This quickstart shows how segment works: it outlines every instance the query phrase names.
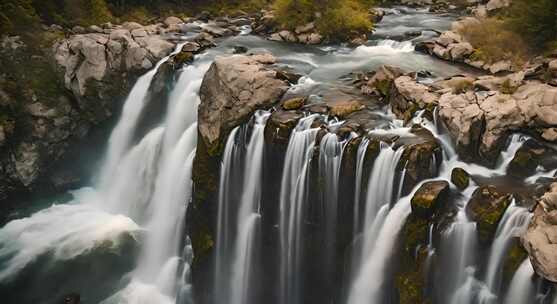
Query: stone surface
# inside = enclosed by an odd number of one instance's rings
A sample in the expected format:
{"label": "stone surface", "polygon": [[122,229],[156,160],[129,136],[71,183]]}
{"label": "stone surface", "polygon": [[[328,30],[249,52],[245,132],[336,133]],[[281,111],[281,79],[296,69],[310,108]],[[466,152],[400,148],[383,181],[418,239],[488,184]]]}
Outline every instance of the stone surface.
{"label": "stone surface", "polygon": [[429,108],[433,109],[437,104],[439,97],[428,86],[418,83],[412,78],[408,76],[402,76],[395,79],[388,97],[392,110],[400,119],[409,120],[418,109]]}
{"label": "stone surface", "polygon": [[245,120],[258,108],[267,107],[277,102],[289,86],[286,82],[276,78],[276,72],[269,65],[275,63],[275,58],[269,54],[247,56],[239,55],[216,58],[203,80],[200,91],[201,102],[198,115],[198,126],[201,138],[205,143],[210,154],[215,153],[222,139],[223,132]]}
{"label": "stone surface", "polygon": [[415,193],[411,200],[412,214],[424,218],[428,218],[432,216],[438,209],[443,202],[442,202],[448,193],[449,189],[449,183],[446,181],[431,181],[423,184]]}
{"label": "stone surface", "polygon": [[511,195],[500,191],[495,186],[489,185],[485,186],[482,186],[476,189],[466,207],[466,212],[470,219],[476,222],[477,224],[476,228],[480,242],[487,244],[491,242],[495,235],[499,222],[503,216],[512,199]]}
{"label": "stone surface", "polygon": [[461,168],[454,168],[451,173],[451,181],[458,189],[463,190],[467,188],[469,186],[470,182],[470,176],[468,172]]}

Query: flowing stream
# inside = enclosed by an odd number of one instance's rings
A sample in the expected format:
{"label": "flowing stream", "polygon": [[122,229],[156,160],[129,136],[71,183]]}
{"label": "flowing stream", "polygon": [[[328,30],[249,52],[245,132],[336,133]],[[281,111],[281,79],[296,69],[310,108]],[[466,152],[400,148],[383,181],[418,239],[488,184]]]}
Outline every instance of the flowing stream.
{"label": "flowing stream", "polygon": [[[451,142],[435,118],[431,123],[421,111],[409,124],[396,119],[390,111],[380,106],[372,106],[378,125],[364,134],[341,135],[342,121],[325,115],[305,113],[292,130],[282,159],[270,160],[281,164],[279,186],[270,193],[277,201],[276,221],[269,225],[274,237],[265,238],[262,207],[267,147],[265,130],[272,111],[257,110],[249,122],[235,128],[228,134],[221,162],[218,201],[214,206],[216,218],[211,294],[212,304],[300,303],[393,304],[399,299],[394,285],[400,234],[412,210],[411,199],[420,186],[431,180],[450,180],[453,168],[463,168],[474,177],[489,179],[503,178],[511,160],[528,137],[516,134],[511,137],[495,169],[460,161]],[[66,204],[54,204],[29,216],[11,221],[0,229],[0,283],[27,282],[42,286],[32,297],[22,290],[13,290],[14,297],[24,296],[20,303],[37,303],[37,297],[49,291],[54,300],[71,291],[80,291],[83,303],[162,304],[194,304],[189,268],[194,258],[190,241],[185,233],[187,207],[192,195],[192,174],[197,142],[197,108],[200,102],[199,91],[204,76],[215,56],[231,54],[235,46],[243,46],[254,52],[269,51],[277,57],[279,66],[289,68],[304,75],[288,94],[307,94],[310,100],[322,100],[325,93],[346,85],[345,78],[351,72],[372,70],[384,64],[396,65],[411,71],[428,71],[433,75],[424,82],[463,72],[461,68],[415,52],[414,43],[432,35],[432,30],[447,30],[455,16],[439,16],[426,11],[400,7],[391,9],[367,44],[352,49],[343,45],[302,46],[271,42],[250,34],[248,28],[238,36],[222,39],[216,47],[196,56],[194,63],[176,72],[166,103],[166,113],[154,127],[135,140],[148,100],[149,89],[159,68],[169,57],[162,59],[155,68],[139,78],[126,100],[121,115],[108,140],[108,147],[95,184],[71,192],[73,199]],[[482,259],[475,223],[467,215],[466,206],[479,184],[472,180],[470,186],[449,199],[454,208],[454,216],[441,231],[428,226],[427,267],[428,291],[435,303],[464,304],[539,303],[533,268],[528,258],[522,263],[505,288],[503,277],[504,260],[514,239],[524,233],[532,214],[514,200],[500,222],[493,242]],[[424,179],[407,189],[408,159],[402,158],[410,145],[397,145],[397,139],[415,141],[412,123],[430,131],[443,151],[430,157],[434,177]],[[347,147],[358,135],[362,137],[354,153],[353,182],[342,188]],[[370,165],[367,156],[378,138],[377,154]],[[406,32],[421,31],[421,36],[409,39]],[[533,184],[540,174],[525,180]],[[178,44],[173,54],[179,52],[183,44]],[[263,252],[264,247],[273,248],[273,252]],[[259,290],[267,281],[272,286]],[[349,192],[353,199],[342,196]]]}

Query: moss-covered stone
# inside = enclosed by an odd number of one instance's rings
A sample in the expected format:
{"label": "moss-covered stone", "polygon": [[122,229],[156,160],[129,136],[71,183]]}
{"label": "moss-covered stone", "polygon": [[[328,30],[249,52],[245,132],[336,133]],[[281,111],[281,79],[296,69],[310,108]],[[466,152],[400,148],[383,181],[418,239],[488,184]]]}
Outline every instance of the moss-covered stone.
{"label": "moss-covered stone", "polygon": [[305,97],[296,97],[284,101],[282,104],[282,106],[284,110],[293,110],[300,109],[306,102],[307,98]]}
{"label": "moss-covered stone", "polygon": [[508,167],[507,173],[513,176],[518,178],[522,178],[533,175],[536,171],[537,167],[541,164],[542,157],[547,152],[544,146],[543,146],[534,140],[528,140],[515,154]]}
{"label": "moss-covered stone", "polygon": [[442,202],[445,198],[448,193],[449,189],[449,183],[446,181],[433,181],[425,183],[418,189],[414,195],[411,200],[412,214],[424,218],[430,218],[437,210]]}
{"label": "moss-covered stone", "polygon": [[500,221],[511,202],[512,196],[506,193],[500,192],[494,185],[480,186],[473,194],[472,197],[466,207],[466,211],[469,217],[477,223],[477,229],[479,240],[485,244],[490,243],[493,239]]}
{"label": "moss-covered stone", "polygon": [[454,168],[451,173],[451,181],[458,189],[463,190],[467,188],[469,186],[470,182],[470,175],[464,169],[460,168]]}

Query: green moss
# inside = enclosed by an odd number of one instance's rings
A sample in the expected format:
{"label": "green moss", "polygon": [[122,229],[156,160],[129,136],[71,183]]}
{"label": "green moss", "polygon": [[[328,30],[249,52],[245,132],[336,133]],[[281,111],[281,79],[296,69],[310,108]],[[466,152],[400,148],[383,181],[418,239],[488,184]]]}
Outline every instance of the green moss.
{"label": "green moss", "polygon": [[503,280],[504,284],[508,284],[512,279],[515,273],[527,257],[528,259],[528,254],[522,245],[519,238],[514,238],[506,256],[504,261],[503,268]]}
{"label": "green moss", "polygon": [[460,168],[454,168],[451,173],[451,181],[455,186],[461,190],[465,189],[469,186],[470,180],[470,176],[464,169]]}

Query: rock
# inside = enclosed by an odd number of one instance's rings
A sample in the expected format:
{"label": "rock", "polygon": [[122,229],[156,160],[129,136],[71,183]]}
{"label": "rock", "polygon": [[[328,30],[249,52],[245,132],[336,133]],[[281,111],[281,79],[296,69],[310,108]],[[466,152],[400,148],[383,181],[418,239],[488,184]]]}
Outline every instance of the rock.
{"label": "rock", "polygon": [[208,149],[209,154],[217,153],[217,149],[222,139],[222,134],[234,126],[247,119],[257,108],[268,107],[279,100],[289,85],[284,81],[276,78],[276,72],[267,65],[275,62],[275,58],[269,54],[248,56],[238,55],[226,57],[218,57],[211,66],[203,80],[200,91],[201,102],[198,115],[198,126],[200,135]]}
{"label": "rock", "polygon": [[174,16],[170,16],[166,18],[163,23],[168,27],[173,26],[171,25],[176,25],[184,23],[180,18]]}
{"label": "rock", "polygon": [[278,34],[282,39],[283,41],[295,43],[299,41],[298,40],[295,34],[290,31],[286,30],[282,30],[284,31],[280,31]]}
{"label": "rock", "polygon": [[474,50],[474,49],[470,43],[466,42],[460,42],[462,43],[457,43],[449,45],[449,53],[453,61],[462,62],[472,54],[473,54]]}
{"label": "rock", "polygon": [[298,82],[302,76],[298,74],[284,70],[278,70],[277,73],[277,78],[283,80],[285,80],[292,84],[297,84]]}
{"label": "rock", "polygon": [[233,54],[243,54],[247,53],[248,49],[246,47],[240,46],[235,46],[233,49]]}
{"label": "rock", "polygon": [[511,71],[512,69],[512,63],[509,61],[499,61],[490,65],[489,69],[490,73],[495,74],[505,71]]}
{"label": "rock", "polygon": [[297,98],[292,98],[287,100],[282,103],[282,106],[284,110],[294,110],[299,109],[304,106],[305,102],[306,102],[307,98],[303,97],[295,97]]}
{"label": "rock", "polygon": [[63,300],[63,304],[80,304],[80,295],[78,294],[68,294],[70,295],[66,295]]}
{"label": "rock", "polygon": [[548,70],[551,74],[553,77],[557,77],[557,59],[553,59],[555,60],[550,61],[548,65]]}
{"label": "rock", "polygon": [[486,5],[486,9],[488,12],[503,8],[509,6],[511,2],[511,0],[490,0]]}
{"label": "rock", "polygon": [[233,34],[231,33],[233,32],[228,29],[218,26],[214,24],[209,24],[204,26],[203,25],[203,30],[213,36],[218,37],[222,37],[227,36]]}
{"label": "rock", "polygon": [[512,199],[511,195],[499,191],[495,186],[489,185],[485,186],[482,186],[475,190],[471,198],[466,207],[466,212],[470,219],[477,223],[477,231],[479,240],[483,243],[487,244],[492,241],[495,235],[499,222],[503,216]]}
{"label": "rock", "polygon": [[370,95],[377,92],[380,96],[384,96],[386,97],[389,93],[394,80],[404,74],[403,70],[397,67],[384,65],[377,69],[371,78],[361,87],[361,91],[366,95]]}
{"label": "rock", "polygon": [[355,100],[336,100],[326,103],[329,107],[329,111],[332,116],[335,116],[341,119],[346,117],[350,114],[354,112],[359,111],[365,107],[359,101]]}
{"label": "rock", "polygon": [[276,111],[271,114],[271,116],[268,120],[264,133],[265,137],[265,142],[274,146],[277,147],[284,152],[286,152],[291,132],[297,124],[298,120],[302,118],[303,114],[298,112],[290,111]]}
{"label": "rock", "polygon": [[437,38],[436,43],[444,47],[448,47],[450,44],[454,44],[462,42],[463,40],[462,36],[461,36],[455,32],[451,31],[445,31]]}
{"label": "rock", "polygon": [[541,136],[542,136],[542,138],[548,141],[553,142],[557,141],[557,128],[546,128],[548,129],[544,129]]}
{"label": "rock", "polygon": [[449,89],[454,94],[459,94],[464,93],[472,89],[473,89],[475,79],[471,77],[463,76],[455,76],[450,78],[435,82],[434,85],[439,87],[443,89]]}
{"label": "rock", "polygon": [[310,45],[314,45],[322,43],[323,39],[323,36],[318,33],[311,33],[306,41],[306,43]]}
{"label": "rock", "polygon": [[446,181],[431,181],[423,184],[415,193],[411,200],[412,214],[424,218],[431,218],[438,209],[442,203],[448,193],[449,189],[449,183]]}
{"label": "rock", "polygon": [[294,32],[299,35],[300,34],[309,33],[307,32],[312,32],[315,28],[315,24],[312,22],[305,25],[303,25],[296,27]]}
{"label": "rock", "polygon": [[182,66],[190,63],[193,62],[194,58],[194,54],[191,52],[185,51],[181,51],[181,52],[175,55],[174,57],[174,61],[177,65],[177,68],[181,68]]}
{"label": "rock", "polygon": [[201,46],[198,43],[194,42],[186,42],[182,48],[182,51],[187,52],[196,53],[201,50]]}
{"label": "rock", "polygon": [[136,40],[140,46],[144,48],[150,52],[155,58],[160,59],[170,54],[173,50],[175,46],[174,44],[164,39],[160,36],[156,35],[152,35],[147,37],[138,37]]}
{"label": "rock", "polygon": [[557,208],[557,183],[553,183],[548,192],[546,192],[540,200],[534,212],[534,215],[526,233],[521,240],[524,247],[528,253],[533,266],[537,274],[546,279],[552,282],[557,282],[557,227],[554,215]]}
{"label": "rock", "polygon": [[532,175],[536,173],[536,170],[540,164],[540,157],[546,152],[544,147],[538,143],[534,140],[529,140],[522,145],[522,146],[515,154],[513,158],[509,164],[507,170],[507,174],[516,177],[521,178],[525,178]]}
{"label": "rock", "polygon": [[398,118],[405,120],[409,120],[417,110],[427,108],[433,109],[437,105],[439,97],[435,93],[431,92],[430,88],[422,84],[418,83],[408,76],[402,76],[394,79],[394,84],[391,88],[388,98],[392,110]]}
{"label": "rock", "polygon": [[461,168],[454,168],[451,173],[451,181],[458,189],[463,190],[467,188],[469,186],[470,182],[470,176],[468,172]]}

